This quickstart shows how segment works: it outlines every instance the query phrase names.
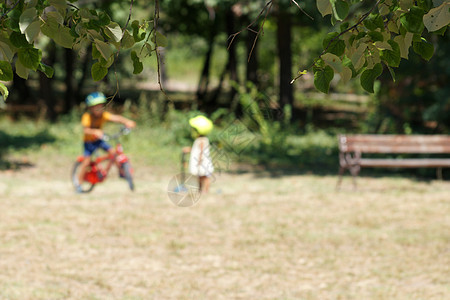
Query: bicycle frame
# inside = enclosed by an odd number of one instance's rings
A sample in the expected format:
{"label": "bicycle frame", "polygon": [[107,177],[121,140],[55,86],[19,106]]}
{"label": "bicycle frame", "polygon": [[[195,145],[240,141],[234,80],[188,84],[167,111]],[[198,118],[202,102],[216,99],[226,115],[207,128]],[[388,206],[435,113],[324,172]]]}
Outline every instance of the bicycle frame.
{"label": "bicycle frame", "polygon": [[[120,142],[117,142],[114,148],[114,152],[112,155],[108,153],[104,155],[99,156],[94,159],[91,159],[89,166],[90,167],[87,171],[84,176],[84,181],[91,182],[89,183],[96,184],[102,182],[106,179],[113,164],[114,164],[118,167],[120,171],[123,164],[129,161],[128,157],[124,154],[123,148]],[[104,169],[101,165],[102,161],[103,162],[107,160],[110,160]],[[84,156],[79,156],[77,159],[78,162],[82,162],[85,159]],[[117,140],[117,137],[113,138]]]}

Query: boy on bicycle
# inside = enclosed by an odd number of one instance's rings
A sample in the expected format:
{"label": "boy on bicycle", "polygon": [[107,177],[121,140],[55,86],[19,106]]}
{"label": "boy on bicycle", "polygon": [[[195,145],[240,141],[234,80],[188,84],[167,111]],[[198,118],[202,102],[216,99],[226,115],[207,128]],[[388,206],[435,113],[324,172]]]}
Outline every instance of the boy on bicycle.
{"label": "boy on bicycle", "polygon": [[81,122],[83,127],[84,141],[84,160],[83,160],[78,178],[78,183],[75,188],[77,193],[81,193],[82,191],[80,184],[83,181],[86,170],[90,162],[91,156],[98,148],[100,148],[106,151],[111,155],[114,155],[114,150],[107,142],[103,140],[103,125],[108,121],[122,124],[128,128],[133,128],[137,125],[135,122],[122,116],[113,114],[105,111],[104,106],[107,100],[104,94],[100,92],[93,92],[87,96],[85,101],[88,108],[88,112],[86,112],[82,115]]}

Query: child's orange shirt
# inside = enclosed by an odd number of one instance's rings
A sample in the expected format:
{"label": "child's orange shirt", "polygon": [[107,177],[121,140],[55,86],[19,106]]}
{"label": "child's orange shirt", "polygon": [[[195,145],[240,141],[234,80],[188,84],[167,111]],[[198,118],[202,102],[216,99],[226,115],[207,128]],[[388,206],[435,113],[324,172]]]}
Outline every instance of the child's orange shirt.
{"label": "child's orange shirt", "polygon": [[[104,124],[105,123],[110,120],[111,114],[112,113],[107,112],[103,112],[101,117],[100,118],[96,118],[94,119],[90,113],[88,112],[87,112],[82,115],[81,122],[82,126],[84,127],[98,129],[102,129],[102,128]],[[99,139],[94,135],[90,134],[84,134],[84,142],[93,142],[97,140]]]}

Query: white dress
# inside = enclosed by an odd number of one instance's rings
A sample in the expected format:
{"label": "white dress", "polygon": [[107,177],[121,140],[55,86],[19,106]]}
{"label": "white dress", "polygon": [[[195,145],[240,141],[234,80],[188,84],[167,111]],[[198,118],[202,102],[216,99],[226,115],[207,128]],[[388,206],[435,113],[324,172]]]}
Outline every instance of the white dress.
{"label": "white dress", "polygon": [[191,150],[190,158],[189,163],[189,171],[192,175],[197,176],[209,176],[213,173],[214,167],[210,155],[210,146],[209,141],[207,137],[200,137],[195,140]]}

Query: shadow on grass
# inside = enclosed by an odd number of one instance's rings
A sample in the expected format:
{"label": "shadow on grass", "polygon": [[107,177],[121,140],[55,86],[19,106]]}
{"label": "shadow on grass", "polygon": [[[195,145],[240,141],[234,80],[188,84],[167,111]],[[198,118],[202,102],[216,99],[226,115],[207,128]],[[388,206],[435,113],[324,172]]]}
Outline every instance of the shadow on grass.
{"label": "shadow on grass", "polygon": [[238,156],[234,156],[237,166],[228,172],[232,173],[240,174],[252,172],[256,176],[268,176],[276,178],[278,177],[299,175],[312,174],[321,176],[336,175],[339,167],[338,152],[338,148],[322,147],[314,145],[314,146],[303,147],[303,149],[296,151],[295,154],[289,154],[289,152],[295,152],[287,149],[278,148],[266,149],[255,149],[246,151]]}
{"label": "shadow on grass", "polygon": [[[328,176],[338,176],[339,166],[339,150],[326,147],[312,146],[302,150],[301,154],[288,156],[285,152],[280,151],[261,153],[255,152],[250,157],[248,153],[241,156],[240,160],[232,170],[227,171],[228,173],[235,174],[253,173],[256,178],[267,177],[278,178],[288,176],[305,175]],[[371,177],[372,178],[381,178],[385,177],[396,178],[407,178],[414,181],[421,182],[430,182],[438,179],[437,168],[362,168],[357,178]],[[446,181],[450,180],[450,168],[444,168],[442,171],[442,179]],[[343,180],[352,186],[352,177],[349,171],[345,171]]]}
{"label": "shadow on grass", "polygon": [[0,170],[18,169],[26,167],[32,167],[33,164],[25,160],[20,161],[16,160],[9,160],[6,155],[12,152],[21,150],[26,149],[30,149],[41,146],[45,144],[56,142],[56,138],[50,134],[47,130],[43,130],[34,135],[14,135],[0,131]]}

